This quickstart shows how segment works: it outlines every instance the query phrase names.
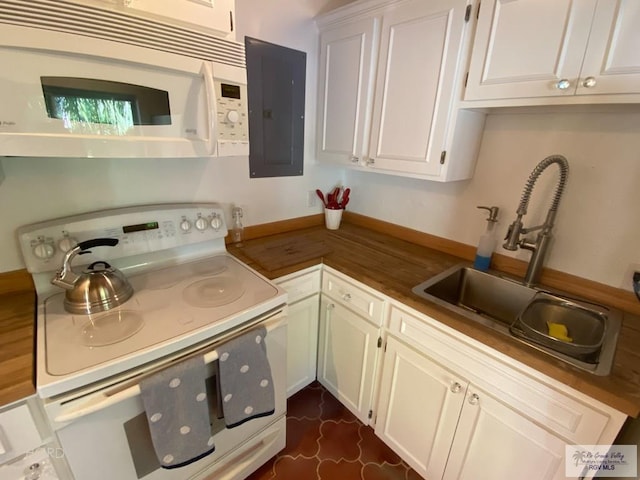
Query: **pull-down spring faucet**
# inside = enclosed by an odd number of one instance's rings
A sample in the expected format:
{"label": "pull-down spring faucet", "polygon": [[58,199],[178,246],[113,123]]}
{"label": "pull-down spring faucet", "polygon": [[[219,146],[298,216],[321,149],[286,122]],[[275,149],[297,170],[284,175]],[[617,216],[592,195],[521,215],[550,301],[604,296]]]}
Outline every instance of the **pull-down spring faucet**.
{"label": "pull-down spring faucet", "polygon": [[[560,155],[551,155],[543,160],[534,168],[527,181],[517,211],[517,217],[509,227],[503,248],[514,252],[518,247],[533,251],[523,283],[527,286],[535,285],[539,279],[544,259],[552,236],[551,232],[553,227],[558,206],[567,181],[569,168],[567,159]],[[544,223],[538,226],[525,228],[522,222],[522,217],[526,215],[531,193],[538,178],[547,167],[554,163],[559,165],[560,173],[558,184]],[[534,242],[526,239],[520,239],[520,235],[540,230]]]}

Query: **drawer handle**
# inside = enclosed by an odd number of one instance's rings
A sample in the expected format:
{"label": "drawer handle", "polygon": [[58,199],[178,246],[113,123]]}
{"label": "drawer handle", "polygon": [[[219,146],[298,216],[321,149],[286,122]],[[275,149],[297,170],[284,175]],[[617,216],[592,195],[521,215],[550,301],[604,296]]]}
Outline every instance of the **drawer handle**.
{"label": "drawer handle", "polygon": [[472,405],[476,405],[479,403],[480,397],[475,393],[471,395],[468,400],[468,403]]}
{"label": "drawer handle", "polygon": [[350,301],[351,299],[351,295],[350,293],[346,293],[342,295],[342,299],[346,301]]}
{"label": "drawer handle", "polygon": [[450,391],[455,394],[459,393],[462,389],[462,385],[460,383],[456,382],[454,382],[450,387]]}

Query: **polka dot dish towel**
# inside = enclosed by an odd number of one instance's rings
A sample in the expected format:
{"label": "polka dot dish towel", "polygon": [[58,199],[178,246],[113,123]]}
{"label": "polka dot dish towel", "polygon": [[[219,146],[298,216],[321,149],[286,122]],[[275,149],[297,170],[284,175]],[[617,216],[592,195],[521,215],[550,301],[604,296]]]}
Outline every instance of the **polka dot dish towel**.
{"label": "polka dot dish towel", "polygon": [[203,356],[197,356],[174,365],[144,379],[140,383],[141,394],[149,425],[153,445],[160,465],[168,469],[185,466],[211,453],[215,449],[211,433],[208,401],[205,385],[206,370]]}
{"label": "polka dot dish towel", "polygon": [[274,413],[275,406],[273,382],[265,344],[266,328],[262,326],[247,332],[227,342],[218,348],[219,360],[219,379],[224,417],[227,428],[233,428],[253,418],[267,416]]}

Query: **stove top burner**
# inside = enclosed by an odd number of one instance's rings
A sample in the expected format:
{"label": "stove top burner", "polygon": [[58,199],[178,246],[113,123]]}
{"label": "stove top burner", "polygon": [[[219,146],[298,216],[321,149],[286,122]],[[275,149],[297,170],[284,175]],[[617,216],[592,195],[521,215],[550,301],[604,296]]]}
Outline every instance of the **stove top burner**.
{"label": "stove top burner", "polygon": [[187,286],[182,292],[183,298],[188,304],[197,307],[217,307],[231,303],[241,297],[245,291],[243,285],[238,279],[228,276],[219,276],[196,281]]}
{"label": "stove top burner", "polygon": [[92,318],[86,323],[82,329],[82,340],[85,345],[91,347],[97,347],[109,345],[125,340],[141,330],[144,324],[144,320],[142,316],[136,312],[124,310],[106,313],[96,318]]}
{"label": "stove top burner", "polygon": [[38,323],[44,326],[41,345],[47,348],[38,352],[45,360],[45,368],[38,371],[38,389],[48,395],[56,395],[62,391],[78,387],[155,359],[205,340],[252,319],[268,310],[284,303],[284,293],[241,262],[225,253],[147,272],[129,277],[136,293],[124,305],[97,315],[70,315],[63,307],[64,292],[46,298],[39,306]]}

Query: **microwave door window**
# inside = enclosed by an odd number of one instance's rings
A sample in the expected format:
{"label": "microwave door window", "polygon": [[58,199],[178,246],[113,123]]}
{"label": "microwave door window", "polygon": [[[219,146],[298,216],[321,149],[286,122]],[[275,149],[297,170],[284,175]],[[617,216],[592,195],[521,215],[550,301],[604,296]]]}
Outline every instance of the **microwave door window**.
{"label": "microwave door window", "polygon": [[148,126],[171,125],[171,116],[168,92],[147,87],[125,83],[92,79],[65,77],[40,77],[48,118],[62,120],[64,129],[70,132],[101,135],[127,135],[131,133],[134,126]]}

